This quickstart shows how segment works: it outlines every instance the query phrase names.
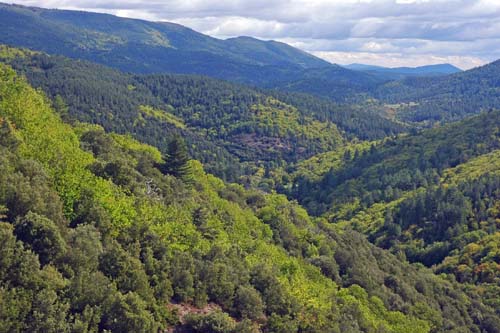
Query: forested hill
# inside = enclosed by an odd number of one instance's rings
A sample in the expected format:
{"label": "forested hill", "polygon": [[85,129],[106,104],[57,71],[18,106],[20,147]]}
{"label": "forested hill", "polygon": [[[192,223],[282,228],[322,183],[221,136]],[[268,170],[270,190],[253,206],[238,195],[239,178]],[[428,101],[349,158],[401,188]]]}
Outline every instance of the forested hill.
{"label": "forested hill", "polygon": [[221,40],[204,35],[181,25],[165,22],[150,22],[141,20],[122,18],[110,15],[78,11],[56,10],[0,4],[0,27],[3,32],[0,38],[0,42],[88,60],[109,65],[122,70],[143,73],[158,73],[162,72],[202,74],[239,81],[258,83],[272,79],[276,80],[293,75],[297,71],[302,69],[332,66],[327,62],[283,43],[272,41],[262,41],[248,37],[243,37]]}
{"label": "forested hill", "polygon": [[380,77],[383,77],[389,80],[400,80],[409,77],[434,76],[442,76],[461,72],[462,70],[450,64],[442,64],[430,65],[415,67],[395,67],[393,68],[369,65],[359,64],[353,64],[342,66],[348,69],[369,73],[374,74]]}
{"label": "forested hill", "polygon": [[375,245],[389,249],[412,262],[419,262],[441,272],[452,273],[460,282],[476,284],[484,293],[485,300],[498,308],[498,284],[500,280],[498,242],[500,234],[500,111],[490,111],[463,121],[395,139],[388,139],[378,144],[360,144],[330,153],[323,154],[301,163],[293,176],[294,185],[285,186],[290,196],[295,198],[311,212],[325,217],[343,227],[353,228],[366,234]]}
{"label": "forested hill", "polygon": [[198,162],[188,160],[181,140],[169,146],[168,156],[125,135],[108,134],[99,126],[74,122],[72,126],[62,122],[59,114],[52,110],[50,101],[7,66],[0,64],[0,242],[0,331],[5,332],[152,332],[172,328],[193,332],[394,332],[494,332],[499,324],[493,309],[483,303],[475,291],[464,291],[459,284],[434,275],[430,270],[400,262],[396,257],[372,246],[355,232],[337,232],[322,219],[312,219],[300,206],[277,194],[267,195],[235,185],[226,185],[220,180],[205,173]]}
{"label": "forested hill", "polygon": [[[309,70],[317,73],[309,78],[305,75],[303,79],[284,85],[278,89],[305,92],[318,96],[347,103],[359,104],[381,109],[388,115],[405,123],[417,126],[430,127],[438,123],[446,123],[461,120],[469,116],[492,109],[500,109],[500,60],[483,66],[454,74],[437,76],[428,74],[416,77],[407,77],[403,74],[397,74],[397,68],[394,73],[386,76],[387,82],[381,82],[382,77],[378,75],[372,76],[372,81],[366,80],[356,80],[344,85],[338,75],[332,74],[333,69],[327,68]],[[329,82],[337,80],[337,83]]]}
{"label": "forested hill", "polygon": [[88,60],[125,71],[137,73],[163,73],[198,74],[269,88],[275,87],[296,91],[303,91],[305,80],[315,86],[315,90],[327,89],[329,96],[336,100],[343,100],[346,96],[346,91],[358,93],[375,88],[374,84],[388,81],[369,74],[349,70],[327,62],[312,55],[283,43],[272,41],[263,41],[249,37],[241,37],[221,40],[207,36],[180,25],[163,22],[152,22],[118,17],[110,15],[76,11],[55,10],[4,4],[0,4],[0,43],[18,47],[25,47],[53,54]]}
{"label": "forested hill", "polygon": [[341,106],[307,96],[255,90],[244,86],[198,76],[168,75],[132,75],[91,63],[57,56],[49,56],[41,53],[0,46],[0,60],[9,63],[18,71],[26,75],[31,84],[42,89],[59,103],[58,109],[70,118],[102,125],[106,130],[131,134],[143,141],[165,150],[174,133],[185,137],[192,155],[204,163],[209,171],[229,180],[236,180],[240,175],[254,173],[259,164],[276,166],[330,150],[342,144],[348,139],[378,139],[399,133],[405,129],[402,125],[354,107]]}
{"label": "forested hill", "polygon": [[[498,62],[479,68],[450,75],[435,77],[432,66],[412,70],[403,68],[393,70],[394,75],[380,69],[367,71],[351,70],[325,61],[285,44],[273,41],[263,41],[248,37],[240,37],[221,40],[207,36],[177,24],[129,19],[103,14],[76,11],[54,10],[14,5],[0,4],[0,43],[96,62],[127,72],[140,73],[167,73],[198,74],[283,91],[307,93],[342,103],[362,103],[375,99],[392,115],[405,122],[415,122],[423,125],[460,120],[468,115],[499,106],[498,95]],[[428,76],[402,78],[414,72]],[[453,71],[452,67],[438,70]]]}
{"label": "forested hill", "polygon": [[249,37],[241,37],[224,40],[213,38],[177,24],[166,22],[152,22],[134,19],[122,18],[113,15],[76,11],[48,9],[2,4],[0,8],[1,26],[5,33],[1,37],[3,42],[79,58],[83,57],[108,64],[114,63],[116,68],[145,73],[166,71],[199,73],[203,71],[210,71],[214,73],[220,70],[231,71],[237,74],[237,65],[249,70],[267,66],[285,70],[290,69],[324,67],[331,64],[314,56],[283,43],[272,41],[263,41]]}
{"label": "forested hill", "polygon": [[327,62],[282,43],[245,37],[218,40],[176,24],[120,18],[111,15],[0,4],[0,299],[0,332],[277,333],[500,333],[500,61],[468,71],[440,77],[414,77],[388,83],[389,76],[350,70]]}
{"label": "forested hill", "polygon": [[500,60],[483,66],[459,73],[441,77],[413,78],[408,78],[404,80],[390,83],[380,86],[373,95],[386,103],[391,104],[401,119],[407,121],[426,123],[446,122],[459,120],[470,115],[491,109],[500,109]]}

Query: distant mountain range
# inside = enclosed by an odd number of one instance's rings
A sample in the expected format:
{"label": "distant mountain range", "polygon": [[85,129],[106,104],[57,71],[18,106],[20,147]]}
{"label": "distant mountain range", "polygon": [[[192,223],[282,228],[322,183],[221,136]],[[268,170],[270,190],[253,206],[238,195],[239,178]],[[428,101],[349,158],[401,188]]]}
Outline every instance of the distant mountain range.
{"label": "distant mountain range", "polygon": [[276,80],[286,79],[305,69],[334,66],[328,62],[286,44],[274,41],[263,41],[249,37],[241,37],[224,40],[216,39],[180,25],[166,22],[150,22],[142,20],[122,18],[105,14],[76,11],[46,9],[14,5],[0,4],[0,27],[2,31],[0,38],[2,43],[35,49],[51,53],[86,59],[108,65],[122,70],[139,73],[152,73],[165,72],[191,74],[202,74],[237,81],[258,84],[272,77]]}
{"label": "distant mountain range", "polygon": [[390,112],[406,122],[430,123],[460,119],[469,114],[500,106],[497,102],[497,79],[490,73],[497,73],[496,62],[487,69],[476,69],[463,72],[458,68],[449,64],[434,65],[411,68],[407,67],[389,68],[359,64],[344,66],[333,64],[284,43],[273,41],[264,41],[249,37],[240,37],[223,40],[214,38],[180,25],[166,22],[155,22],[117,17],[112,15],[87,12],[37,8],[16,5],[0,4],[0,43],[96,62],[127,72],[142,74],[161,73],[198,74],[259,87],[283,91],[304,93],[346,104],[359,104],[374,100],[387,104],[395,105]]}
{"label": "distant mountain range", "polygon": [[270,88],[281,88],[292,91],[303,91],[302,87],[306,86],[314,92],[320,92],[326,87],[329,97],[339,100],[345,98],[346,92],[353,93],[370,89],[386,80],[377,76],[347,69],[328,62],[284,43],[273,41],[264,41],[249,37],[240,37],[223,40],[214,38],[177,24],[124,18],[103,14],[78,11],[47,9],[14,5],[0,4],[0,43],[43,51],[48,53],[83,59],[103,64],[125,71],[143,74],[154,73],[200,74],[232,81]]}
{"label": "distant mountain range", "polygon": [[415,67],[398,67],[392,68],[365,64],[353,63],[342,67],[349,69],[378,75],[392,80],[400,79],[413,76],[439,76],[453,74],[463,71],[461,69],[450,64],[442,64],[430,65]]}

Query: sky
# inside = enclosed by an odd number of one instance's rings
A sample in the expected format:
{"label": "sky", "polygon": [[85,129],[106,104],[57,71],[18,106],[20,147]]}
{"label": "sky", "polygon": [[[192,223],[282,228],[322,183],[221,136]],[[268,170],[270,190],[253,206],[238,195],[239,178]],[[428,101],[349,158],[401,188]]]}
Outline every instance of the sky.
{"label": "sky", "polygon": [[232,0],[39,0],[10,0],[18,4],[48,8],[73,9],[108,13],[124,17],[179,23],[198,31],[219,38],[226,38],[244,35],[266,40],[272,39],[285,42],[334,63],[342,64],[359,63],[379,65],[389,67],[408,66],[412,67],[430,64],[451,63],[463,69],[475,67],[500,58],[500,0]]}

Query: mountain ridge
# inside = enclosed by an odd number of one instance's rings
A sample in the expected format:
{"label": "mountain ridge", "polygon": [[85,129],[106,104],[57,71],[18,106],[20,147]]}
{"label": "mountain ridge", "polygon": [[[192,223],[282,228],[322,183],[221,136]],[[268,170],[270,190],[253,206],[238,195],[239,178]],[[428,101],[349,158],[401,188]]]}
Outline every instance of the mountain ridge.
{"label": "mountain ridge", "polygon": [[[238,64],[243,67],[248,66],[254,69],[265,66],[278,73],[280,68],[286,71],[302,68],[329,66],[328,62],[303,51],[294,48],[286,44],[273,41],[263,41],[253,38],[238,38],[223,40],[208,36],[178,24],[167,22],[153,22],[135,19],[122,18],[108,14],[40,8],[1,4],[0,9],[1,20],[0,25],[6,33],[14,29],[24,29],[23,33],[12,36],[4,33],[0,41],[8,44],[32,48],[47,52],[76,57],[82,57],[123,69],[146,73],[166,71],[172,72],[205,74],[202,65],[206,64],[219,67],[223,71],[222,63],[227,68]],[[253,51],[242,41],[251,42],[251,46],[257,46],[266,55],[261,57],[248,57]],[[233,74],[239,74],[245,78],[245,72],[232,67]],[[132,47],[138,47],[143,54],[126,49]],[[44,35],[37,35],[41,27],[44,31]],[[160,58],[173,60],[165,62],[158,61]],[[159,58],[154,62],[150,62],[150,57]],[[23,26],[16,24],[21,21],[25,22]],[[202,55],[208,59],[202,62]],[[52,43],[47,43],[48,37]],[[212,69],[209,73],[216,73]]]}
{"label": "mountain ridge", "polygon": [[359,63],[351,63],[353,64],[344,65],[342,66],[349,69],[360,70],[374,70],[385,71],[408,72],[415,72],[419,73],[426,72],[437,73],[450,74],[463,71],[463,70],[451,64],[447,63],[427,65],[418,66],[414,67],[405,66],[389,67],[375,65],[371,65]]}
{"label": "mountain ridge", "polygon": [[[326,84],[334,100],[342,100],[345,96],[341,90],[350,85],[355,93],[374,87],[374,83],[383,83],[384,79],[377,78],[372,75],[349,70],[328,62],[313,55],[281,42],[271,41],[263,41],[253,38],[244,37],[221,40],[208,36],[177,24],[122,18],[107,14],[47,9],[14,5],[0,4],[0,28],[4,32],[0,37],[0,43],[20,47],[24,47],[55,54],[97,62],[124,71],[142,74],[157,73],[198,74],[267,88],[284,87],[299,87],[304,80],[316,85],[315,90]],[[336,81],[343,81],[339,86]]]}
{"label": "mountain ridge", "polygon": [[387,80],[400,80],[411,77],[435,77],[444,76],[457,73],[463,71],[459,68],[447,63],[443,64],[429,65],[413,67],[387,67],[354,63],[343,66],[345,68],[370,74],[375,75]]}
{"label": "mountain ridge", "polygon": [[392,103],[396,104],[400,118],[406,121],[418,122],[431,125],[437,122],[447,122],[459,120],[467,116],[493,109],[500,109],[500,96],[498,92],[500,85],[499,75],[500,71],[500,59],[485,65],[461,72],[444,76],[432,77],[409,77],[399,81],[391,82],[381,85],[373,91],[373,96],[386,103]]}

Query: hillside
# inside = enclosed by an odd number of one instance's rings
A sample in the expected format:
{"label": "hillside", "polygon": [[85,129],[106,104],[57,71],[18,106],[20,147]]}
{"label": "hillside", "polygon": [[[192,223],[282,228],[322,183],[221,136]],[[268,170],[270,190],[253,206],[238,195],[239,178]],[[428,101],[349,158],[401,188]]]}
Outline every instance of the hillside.
{"label": "hillside", "polygon": [[126,71],[141,73],[158,73],[163,72],[206,75],[257,84],[268,80],[273,77],[277,80],[293,75],[293,72],[301,69],[331,66],[327,62],[285,44],[273,41],[262,41],[248,37],[243,37],[221,40],[207,36],[180,25],[166,22],[151,22],[140,20],[121,18],[110,15],[86,12],[45,9],[2,4],[0,8],[0,27],[4,32],[0,38],[1,43],[29,48],[76,58],[81,58],[104,64]]}
{"label": "hillside", "polygon": [[[500,333],[500,60],[465,72],[448,64],[414,67],[387,68],[360,64],[339,67],[286,44],[243,36],[223,40],[210,37],[178,24],[146,21],[90,12],[38,8],[0,3],[0,316],[0,333],[450,333]],[[274,22],[275,28],[313,48],[338,48],[348,59],[361,50],[374,58],[415,42],[422,50],[406,50],[398,56],[426,53],[451,27],[430,24],[430,16],[417,23],[426,29],[413,29],[413,20],[435,5],[355,3],[331,6],[347,10],[333,20],[323,20],[333,13],[317,13],[325,4],[308,3],[277,15],[277,4],[252,3],[244,22]],[[179,5],[190,19],[214,23],[239,21],[242,3],[222,3],[207,11],[198,11],[201,2],[161,7],[168,11]],[[397,42],[366,42],[364,36],[401,36],[407,28],[421,36],[433,35],[432,39],[399,38]],[[117,6],[97,1],[99,8]]]}
{"label": "hillside", "polygon": [[[165,159],[157,149],[142,144],[126,136],[107,134],[98,126],[80,123],[64,124],[50,106],[49,101],[6,66],[0,64],[0,116],[1,164],[0,190],[2,252],[0,263],[1,331],[122,331],[149,332],[173,326],[199,332],[304,332],[385,331],[389,332],[494,331],[498,320],[491,309],[472,293],[462,291],[459,285],[436,276],[426,269],[411,266],[368,244],[364,238],[352,232],[338,233],[323,221],[310,218],[302,208],[278,195],[266,195],[227,184],[205,173],[197,161],[189,161],[183,166],[190,175],[189,180],[162,173],[163,165],[176,165],[170,157]],[[371,274],[363,273],[369,267]]]}
{"label": "hillside", "polygon": [[[262,41],[248,37],[243,37],[221,40],[204,35],[181,25],[167,22],[150,22],[141,20],[122,18],[111,15],[79,11],[57,10],[2,4],[1,9],[2,27],[7,33],[2,35],[2,42],[54,53],[93,60],[110,64],[117,60],[115,67],[144,73],[165,71],[184,73],[189,70],[195,73],[205,70],[217,71],[223,69],[221,65],[226,62],[227,67],[239,65],[250,68],[257,66],[283,66],[283,69],[292,68],[311,68],[329,66],[327,62],[283,43],[272,41]],[[217,67],[211,68],[204,68],[207,62]],[[39,34],[42,27],[45,34]],[[16,31],[22,35],[10,34]],[[23,25],[16,24],[23,20]]]}
{"label": "hillside", "polygon": [[461,72],[462,70],[450,64],[442,64],[430,65],[415,67],[397,67],[391,68],[387,67],[359,64],[353,64],[342,66],[345,68],[371,74],[387,80],[400,80],[409,77],[416,77],[425,76],[429,77],[442,76]]}
{"label": "hillside", "polygon": [[323,216],[342,227],[355,229],[367,235],[370,241],[379,246],[397,253],[411,262],[418,262],[442,272],[453,273],[458,281],[480,285],[486,299],[497,307],[498,283],[500,278],[498,250],[494,242],[498,237],[500,204],[499,162],[500,140],[500,111],[491,111],[461,122],[377,143],[352,145],[342,150],[321,155],[300,163],[296,171],[292,174],[293,184],[283,185],[282,190],[295,198],[312,213]]}
{"label": "hillside", "polygon": [[23,47],[58,55],[87,60],[109,66],[124,71],[142,74],[157,73],[198,74],[243,83],[270,88],[283,87],[293,91],[302,91],[304,79],[322,90],[324,84],[329,84],[327,96],[339,101],[345,98],[344,88],[352,84],[355,92],[365,91],[367,87],[373,88],[373,82],[382,82],[371,75],[348,70],[320,59],[312,55],[283,43],[272,41],[263,41],[249,37],[240,37],[221,40],[207,36],[180,25],[166,22],[151,22],[117,17],[110,15],[76,11],[55,10],[4,4],[0,4],[0,43],[18,47]]}
{"label": "hillside", "polygon": [[333,65],[328,67],[303,70],[297,77],[281,83],[271,83],[269,86],[279,90],[305,93],[343,103],[348,103],[359,100],[358,94],[363,95],[375,89],[380,85],[390,80],[389,79],[368,73],[346,69],[338,65]]}
{"label": "hillside", "polygon": [[366,111],[300,95],[282,94],[272,91],[260,91],[243,86],[204,77],[176,75],[132,75],[91,63],[29,51],[0,46],[0,60],[10,64],[18,71],[26,76],[33,86],[42,88],[49,96],[67,104],[69,118],[102,125],[106,130],[131,135],[164,151],[173,134],[180,134],[186,138],[192,156],[203,162],[209,171],[229,180],[237,180],[239,176],[255,172],[253,167],[259,165],[281,165],[333,149],[349,139],[378,139],[406,130],[403,126]]}
{"label": "hillside", "polygon": [[487,65],[447,76],[422,78],[409,78],[399,81],[385,84],[375,90],[374,96],[384,102],[392,105],[401,119],[407,121],[417,122],[425,124],[430,123],[456,121],[473,114],[492,109],[500,109],[499,87],[500,61],[496,61]]}

